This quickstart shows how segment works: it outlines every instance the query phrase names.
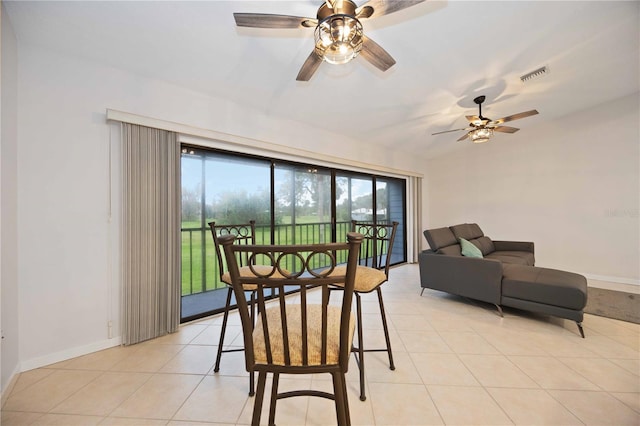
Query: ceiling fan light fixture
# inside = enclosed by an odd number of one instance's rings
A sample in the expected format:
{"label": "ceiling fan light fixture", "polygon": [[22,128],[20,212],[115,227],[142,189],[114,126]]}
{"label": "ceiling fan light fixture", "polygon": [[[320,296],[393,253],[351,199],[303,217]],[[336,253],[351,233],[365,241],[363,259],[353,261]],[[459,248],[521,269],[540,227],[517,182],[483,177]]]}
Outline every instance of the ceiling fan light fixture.
{"label": "ceiling fan light fixture", "polygon": [[482,127],[484,128],[479,128],[469,131],[469,137],[473,143],[483,143],[488,141],[494,134],[494,130],[491,128]]}
{"label": "ceiling fan light fixture", "polygon": [[317,55],[332,64],[343,64],[348,62],[357,56],[362,49],[363,41],[363,27],[359,20],[353,16],[342,14],[334,14],[321,21],[316,28],[314,33],[315,41],[315,51]]}

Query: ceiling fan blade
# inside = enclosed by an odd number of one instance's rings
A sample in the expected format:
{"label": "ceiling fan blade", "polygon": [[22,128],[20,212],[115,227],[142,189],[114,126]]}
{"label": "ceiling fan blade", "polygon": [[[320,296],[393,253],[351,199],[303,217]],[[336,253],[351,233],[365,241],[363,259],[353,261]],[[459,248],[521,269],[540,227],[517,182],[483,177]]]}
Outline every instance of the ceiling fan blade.
{"label": "ceiling fan blade", "polygon": [[375,42],[366,36],[363,36],[363,46],[360,55],[364,57],[369,62],[379,69],[384,72],[394,65],[396,62],[384,49]]}
{"label": "ceiling fan blade", "polygon": [[299,72],[296,79],[298,81],[309,81],[323,60],[316,54],[314,49],[304,63]]}
{"label": "ceiling fan blade", "polygon": [[371,0],[356,9],[356,17],[360,19],[363,18],[373,18],[393,13],[426,1],[424,0]]}
{"label": "ceiling fan blade", "polygon": [[237,26],[242,27],[262,28],[279,29],[283,28],[292,29],[303,27],[314,27],[318,24],[316,19],[286,15],[264,14],[256,13],[233,13]]}
{"label": "ceiling fan blade", "polygon": [[518,131],[520,129],[516,128],[507,126],[498,126],[493,128],[494,131],[506,133],[514,133]]}
{"label": "ceiling fan blade", "polygon": [[459,131],[466,130],[472,130],[467,128],[466,128],[462,128],[460,129],[456,129],[444,131],[434,133],[431,135],[437,135],[447,133]]}
{"label": "ceiling fan blade", "polygon": [[507,122],[528,117],[534,115],[538,114],[538,110],[531,110],[529,111],[523,112],[498,119],[491,122],[492,125],[498,125]]}
{"label": "ceiling fan blade", "polygon": [[461,137],[456,141],[462,141],[468,138],[469,134],[468,132],[466,133]]}

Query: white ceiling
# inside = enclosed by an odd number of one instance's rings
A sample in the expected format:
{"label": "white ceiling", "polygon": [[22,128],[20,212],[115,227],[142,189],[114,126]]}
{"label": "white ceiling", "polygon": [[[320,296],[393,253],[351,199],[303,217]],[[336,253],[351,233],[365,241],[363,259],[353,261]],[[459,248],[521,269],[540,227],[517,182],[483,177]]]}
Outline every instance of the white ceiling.
{"label": "white ceiling", "polygon": [[[313,29],[283,30],[236,28],[232,12],[272,13],[314,17],[321,0],[285,1],[232,1],[185,2],[3,1],[19,41],[95,61],[250,106],[275,116],[323,127],[383,148],[399,149],[429,158],[471,144],[454,142],[463,132],[432,136],[433,132],[466,127],[465,115],[478,113],[473,98],[479,95],[488,96],[482,112],[493,119],[536,108],[541,114],[509,124],[526,133],[532,126],[639,91],[640,2],[472,1],[428,1],[393,14],[363,21],[365,33],[395,57],[397,64],[384,74],[360,57],[343,66],[324,63],[309,82],[296,82],[297,72],[313,48]],[[551,70],[547,76],[522,84],[518,76],[545,65]],[[494,139],[511,138],[516,135],[498,134]]]}

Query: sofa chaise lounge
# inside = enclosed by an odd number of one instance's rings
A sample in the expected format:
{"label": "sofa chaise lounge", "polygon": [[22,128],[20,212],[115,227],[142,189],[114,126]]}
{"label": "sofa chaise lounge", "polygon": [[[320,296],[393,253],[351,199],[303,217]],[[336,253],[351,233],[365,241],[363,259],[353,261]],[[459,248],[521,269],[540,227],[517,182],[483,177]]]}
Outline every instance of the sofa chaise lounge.
{"label": "sofa chaise lounge", "polygon": [[[477,224],[461,224],[456,226],[425,230],[424,235],[431,249],[419,253],[420,278],[422,289],[428,288],[438,290],[477,300],[494,304],[502,317],[502,306],[506,306],[550,315],[575,321],[583,339],[584,333],[582,326],[583,312],[587,299],[587,283],[584,276],[569,272],[535,266],[534,242],[504,241],[494,241],[485,235]],[[461,245],[469,242],[479,249],[478,257],[465,256]]]}

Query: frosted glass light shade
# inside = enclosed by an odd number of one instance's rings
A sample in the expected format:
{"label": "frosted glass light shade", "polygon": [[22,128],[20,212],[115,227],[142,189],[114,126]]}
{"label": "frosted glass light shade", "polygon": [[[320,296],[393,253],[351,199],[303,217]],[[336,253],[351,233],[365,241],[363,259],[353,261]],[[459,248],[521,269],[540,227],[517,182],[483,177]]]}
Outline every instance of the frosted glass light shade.
{"label": "frosted glass light shade", "polygon": [[473,143],[483,143],[488,141],[492,137],[494,133],[493,129],[489,128],[479,128],[469,132],[469,136]]}
{"label": "frosted glass light shade", "polygon": [[363,37],[363,29],[359,20],[352,16],[343,14],[334,14],[319,23],[314,33],[316,54],[322,58],[327,62],[334,64],[344,64],[355,58],[362,49]]}

